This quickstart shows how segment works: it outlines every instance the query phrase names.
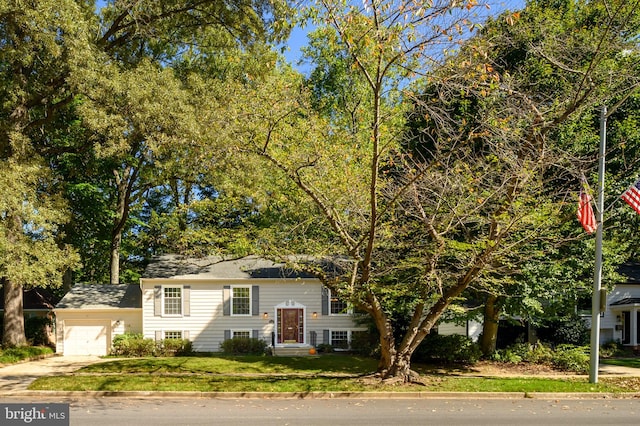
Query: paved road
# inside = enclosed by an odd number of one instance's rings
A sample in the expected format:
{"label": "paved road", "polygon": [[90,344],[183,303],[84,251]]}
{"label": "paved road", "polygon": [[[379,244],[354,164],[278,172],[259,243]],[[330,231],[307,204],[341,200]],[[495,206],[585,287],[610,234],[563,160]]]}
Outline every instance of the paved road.
{"label": "paved road", "polygon": [[[638,424],[640,416],[640,398],[608,399],[595,395],[577,399],[545,398],[526,399],[520,395],[491,399],[473,393],[461,398],[431,396],[427,399],[371,399],[361,398],[339,399],[267,399],[187,398],[161,398],[136,394],[128,398],[112,397],[64,397],[54,393],[25,391],[36,377],[69,373],[89,364],[107,361],[96,357],[52,357],[46,359],[0,368],[0,403],[46,403],[65,402],[70,404],[71,425],[110,426],[115,424],[119,426],[208,425],[216,424],[231,425],[384,425],[493,425],[565,425],[569,424],[592,425],[611,425]],[[602,365],[600,375],[640,375],[640,369],[629,369]]]}
{"label": "paved road", "polygon": [[[70,403],[70,426],[107,426],[224,425],[254,426],[285,425],[366,425],[370,426],[379,425],[442,425],[453,426],[464,425],[483,426],[516,425],[520,426],[589,425],[637,425],[640,417],[640,401],[633,399],[582,399],[578,400],[496,399],[396,399],[370,400],[365,399],[279,400],[216,399],[104,398],[83,398],[75,399],[45,398],[46,403],[61,402]],[[1,398],[0,403],[26,402],[18,398]]]}

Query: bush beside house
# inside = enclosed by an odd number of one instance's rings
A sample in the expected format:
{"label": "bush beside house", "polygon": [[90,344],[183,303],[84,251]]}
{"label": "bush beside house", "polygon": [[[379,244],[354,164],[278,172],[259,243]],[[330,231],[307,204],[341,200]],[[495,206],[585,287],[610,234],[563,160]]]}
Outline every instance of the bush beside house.
{"label": "bush beside house", "polygon": [[165,339],[157,342],[149,338],[144,338],[142,334],[125,333],[114,337],[111,354],[117,356],[129,357],[170,356],[185,356],[193,353],[191,341],[184,339]]}

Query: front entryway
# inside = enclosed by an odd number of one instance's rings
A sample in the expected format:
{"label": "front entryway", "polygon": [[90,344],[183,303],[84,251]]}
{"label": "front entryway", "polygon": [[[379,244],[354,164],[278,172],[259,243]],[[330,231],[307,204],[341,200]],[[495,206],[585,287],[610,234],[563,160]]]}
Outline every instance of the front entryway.
{"label": "front entryway", "polygon": [[298,308],[281,308],[277,310],[278,324],[278,344],[299,344],[304,343],[304,309]]}

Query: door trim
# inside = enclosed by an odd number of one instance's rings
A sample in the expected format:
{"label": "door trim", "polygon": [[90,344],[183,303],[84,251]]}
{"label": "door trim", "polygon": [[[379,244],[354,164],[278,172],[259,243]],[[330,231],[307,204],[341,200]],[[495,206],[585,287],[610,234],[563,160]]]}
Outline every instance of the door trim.
{"label": "door trim", "polygon": [[[290,300],[282,303],[275,306],[275,322],[274,326],[275,338],[274,342],[276,346],[299,346],[307,344],[307,315],[306,306]],[[300,323],[297,325],[303,329],[297,333],[301,341],[291,342],[292,341],[285,342],[281,332],[282,323],[281,310],[296,310],[300,311]]]}

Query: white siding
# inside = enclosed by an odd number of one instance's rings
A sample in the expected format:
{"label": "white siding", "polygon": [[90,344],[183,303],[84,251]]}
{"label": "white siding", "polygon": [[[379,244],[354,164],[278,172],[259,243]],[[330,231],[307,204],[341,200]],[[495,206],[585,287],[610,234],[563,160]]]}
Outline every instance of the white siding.
{"label": "white siding", "polygon": [[474,320],[469,320],[464,324],[460,325],[452,322],[443,322],[438,325],[438,334],[443,335],[451,335],[455,334],[462,335],[466,336],[472,339],[472,341],[477,342],[479,337],[482,333],[482,323]]}
{"label": "white siding", "polygon": [[[615,286],[612,291],[607,294],[607,309],[600,321],[600,343],[603,344],[612,341],[622,341],[623,337],[623,330],[616,330],[616,325],[622,328],[622,322],[618,317],[624,311],[630,311],[629,307],[610,306],[612,303],[629,298],[640,298],[640,285],[623,284]],[[632,328],[631,334],[636,336],[636,330]]]}
{"label": "white siding", "polygon": [[[226,330],[258,330],[259,337],[270,343],[276,315],[276,306],[289,302],[305,306],[305,342],[309,343],[310,331],[317,332],[317,344],[323,343],[323,330],[357,329],[350,315],[322,315],[322,305],[321,284],[318,280],[286,279],[279,280],[265,279],[248,280],[178,279],[142,279],[143,329],[144,337],[155,338],[157,331],[188,331],[195,351],[219,351]],[[154,316],[154,287],[163,285],[190,285],[190,315],[178,317]],[[225,285],[259,285],[259,316],[223,316],[223,289]],[[313,312],[317,312],[317,318],[313,318]],[[263,313],[267,313],[266,320]]]}
{"label": "white siding", "polygon": [[607,299],[608,303],[614,302],[622,299],[629,298],[640,298],[640,285],[618,285],[607,295]]}

